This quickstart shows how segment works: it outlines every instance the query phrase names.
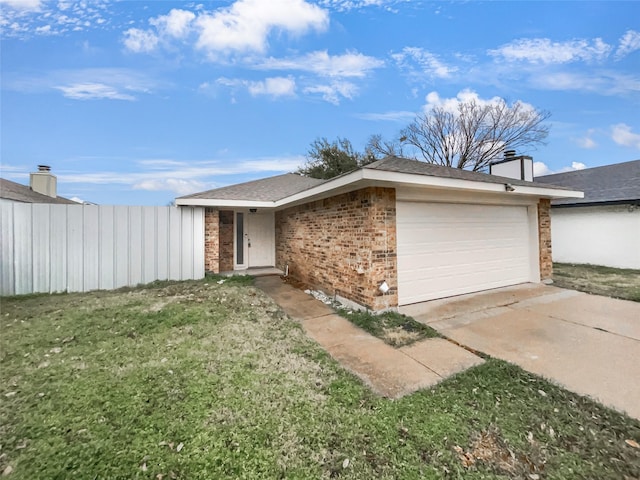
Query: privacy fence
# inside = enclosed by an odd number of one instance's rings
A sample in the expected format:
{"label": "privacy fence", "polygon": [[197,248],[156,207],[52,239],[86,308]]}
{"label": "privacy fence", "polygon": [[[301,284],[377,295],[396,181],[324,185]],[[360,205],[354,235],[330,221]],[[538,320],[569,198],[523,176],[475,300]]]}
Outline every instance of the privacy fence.
{"label": "privacy fence", "polygon": [[0,249],[0,295],[8,295],[47,292],[80,292],[98,289],[110,289],[147,283],[157,280],[182,280],[204,278],[204,212],[203,208],[29,204],[1,200],[0,207],[1,244]]}

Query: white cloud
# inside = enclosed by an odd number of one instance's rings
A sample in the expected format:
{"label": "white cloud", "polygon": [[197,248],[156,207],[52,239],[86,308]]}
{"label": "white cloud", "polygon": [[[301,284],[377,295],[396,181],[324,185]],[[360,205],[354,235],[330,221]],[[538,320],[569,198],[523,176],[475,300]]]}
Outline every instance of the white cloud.
{"label": "white cloud", "polygon": [[632,132],[632,128],[624,123],[620,123],[612,126],[611,129],[612,138],[615,143],[622,146],[630,147],[640,149],[640,134]]}
{"label": "white cloud", "polygon": [[391,55],[394,60],[400,69],[406,72],[411,76],[416,77],[426,76],[432,78],[449,78],[458,68],[446,65],[434,54],[419,47],[406,47],[399,53],[395,53]]}
{"label": "white cloud", "polygon": [[41,0],[0,0],[0,4],[8,6],[15,9],[22,10],[39,10],[41,6],[42,2]]}
{"label": "white cloud", "polygon": [[620,39],[618,48],[617,48],[615,56],[619,59],[635,51],[640,50],[640,32],[633,30],[628,30]]}
{"label": "white cloud", "polygon": [[342,98],[351,99],[356,95],[358,90],[355,84],[345,81],[337,81],[330,84],[324,84],[308,86],[304,90],[305,93],[314,94],[320,94],[323,99],[324,100],[335,105],[339,105]]}
{"label": "white cloud", "polygon": [[263,0],[238,0],[229,7],[220,9],[212,13],[201,13],[195,22],[199,30],[199,37],[196,46],[209,52],[262,52],[266,49],[268,37],[272,31],[276,30],[299,35],[311,30],[323,31],[327,28],[329,20],[327,12],[318,6],[308,3],[303,0],[271,0],[267,2]]}
{"label": "white cloud", "polygon": [[57,86],[55,88],[63,92],[64,96],[72,99],[81,100],[106,99],[134,101],[135,97],[129,94],[118,91],[115,87],[99,83],[83,83],[79,84],[74,84],[66,86]]}
{"label": "white cloud", "polygon": [[553,170],[548,167],[545,163],[537,161],[533,165],[533,169],[534,179],[536,177],[558,173],[562,173],[572,171],[582,170],[587,168],[585,164],[581,162],[572,162],[571,166],[567,166],[563,167],[558,170]]}
{"label": "white cloud", "polygon": [[584,137],[574,139],[575,143],[581,148],[588,149],[593,149],[598,146],[597,142],[592,138],[595,133],[595,129],[589,129]]}
{"label": "white cloud", "polygon": [[340,55],[331,55],[325,50],[312,52],[300,57],[279,59],[273,58],[269,58],[258,64],[256,68],[271,70],[298,70],[311,72],[322,76],[331,77],[364,77],[372,70],[383,66],[384,62],[374,57],[367,56],[357,52],[350,52]]}
{"label": "white cloud", "polygon": [[[460,103],[473,102],[480,106],[498,104],[505,101],[498,96],[487,99],[483,99],[474,91],[470,89],[462,89],[455,97],[447,98],[441,98],[437,92],[435,91],[430,92],[425,98],[426,102],[423,108],[425,112],[428,112],[434,108],[438,107],[455,114],[459,113],[459,107]],[[519,101],[515,103],[519,103],[524,110],[534,110],[533,106],[527,103]]]}
{"label": "white cloud", "polygon": [[324,6],[341,12],[370,7],[384,7],[388,10],[392,10],[389,6],[398,2],[398,0],[321,0],[319,3]]}
{"label": "white cloud", "polygon": [[2,37],[28,38],[35,35],[63,35],[71,32],[84,31],[96,28],[103,28],[109,24],[111,0],[78,1],[26,0],[0,0],[0,21]]}
{"label": "white cloud", "polygon": [[355,115],[356,117],[364,120],[379,121],[387,121],[404,123],[412,120],[416,117],[416,112],[408,111],[388,111],[390,112],[374,113],[363,113]]}
{"label": "white cloud", "polygon": [[537,177],[547,175],[553,173],[544,162],[537,161],[533,163],[533,172],[534,178]]}
{"label": "white cloud", "polygon": [[126,173],[111,171],[93,171],[89,173],[62,171],[56,172],[59,182],[66,183],[102,185],[114,184],[119,185],[127,185],[134,189],[151,190],[165,190],[172,191],[180,195],[191,193],[202,190],[215,182],[219,182],[220,177],[227,175],[252,174],[264,172],[283,173],[293,171],[305,163],[306,159],[302,156],[290,156],[288,157],[267,157],[247,159],[207,160],[180,161],[167,159],[131,160],[126,163],[134,169]]}
{"label": "white cloud", "polygon": [[131,51],[137,53],[147,53],[153,51],[158,46],[159,38],[155,33],[135,28],[131,28],[124,32],[124,37],[123,42],[126,48]]}
{"label": "white cloud", "polygon": [[202,182],[195,180],[171,179],[153,179],[151,180],[143,180],[133,185],[133,189],[152,191],[169,191],[179,195],[185,195],[204,190],[206,184]]}
{"label": "white cloud", "polygon": [[591,92],[603,95],[625,95],[640,92],[640,79],[636,77],[619,73],[620,72],[603,71],[579,73],[575,72],[558,72],[544,71],[529,75],[529,80],[532,86],[543,89],[554,90],[561,90]]}
{"label": "white cloud", "polygon": [[273,78],[268,78],[263,81],[253,82],[249,82],[248,87],[249,93],[254,96],[261,95],[268,95],[274,97],[291,96],[295,95],[295,80],[289,77],[271,77]]}
{"label": "white cloud", "polygon": [[525,38],[513,41],[496,49],[487,51],[489,55],[509,61],[523,61],[538,64],[559,64],[580,61],[590,61],[601,60],[610,54],[612,47],[599,38],[591,40],[585,39],[579,39],[562,42],[554,42],[547,38],[537,38],[529,39]]}
{"label": "white cloud", "polygon": [[191,25],[196,16],[193,12],[179,9],[172,9],[167,15],[163,15],[153,18],[149,21],[151,25],[155,26],[161,33],[174,38],[183,38],[189,34],[191,27]]}
{"label": "white cloud", "polygon": [[[295,95],[296,84],[294,79],[290,77],[271,77],[261,81],[253,81],[242,79],[221,77],[216,80],[215,84],[233,88],[243,87],[247,89],[252,96],[267,95],[275,98]],[[213,87],[210,83],[206,82],[199,86],[199,90],[206,93],[211,91]]]}

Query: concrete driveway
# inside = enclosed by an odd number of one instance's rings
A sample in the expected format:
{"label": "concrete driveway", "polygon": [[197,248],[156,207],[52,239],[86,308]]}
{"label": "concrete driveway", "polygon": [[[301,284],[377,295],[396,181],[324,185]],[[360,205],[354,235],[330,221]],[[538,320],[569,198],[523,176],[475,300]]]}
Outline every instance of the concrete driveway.
{"label": "concrete driveway", "polygon": [[517,286],[401,307],[400,311],[436,329],[448,337],[468,347],[516,364],[529,371],[545,377],[577,393],[590,397],[640,420],[640,303],[614,299],[537,284],[525,284]]}

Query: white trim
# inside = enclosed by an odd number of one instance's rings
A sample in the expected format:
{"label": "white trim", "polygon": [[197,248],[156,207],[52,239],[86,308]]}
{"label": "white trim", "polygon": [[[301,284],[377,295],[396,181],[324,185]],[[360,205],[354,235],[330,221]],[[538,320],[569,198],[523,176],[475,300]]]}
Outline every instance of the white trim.
{"label": "white trim", "polygon": [[176,201],[176,206],[188,206],[221,207],[253,208],[273,208],[275,202],[271,201],[262,201],[240,200],[216,199],[185,198],[183,199],[177,198]]}
{"label": "white trim", "polygon": [[425,187],[472,192],[484,192],[504,195],[515,198],[520,197],[569,198],[584,198],[583,192],[571,190],[558,189],[551,187],[513,185],[514,190],[510,192],[505,192],[505,186],[509,183],[509,179],[505,179],[505,183],[494,183],[417,174],[395,172],[373,169],[368,169],[366,167],[339,177],[317,186],[275,201],[259,201],[216,199],[200,199],[194,198],[176,199],[176,206],[204,206],[250,208],[282,208],[297,203],[311,201],[314,197],[318,199],[337,194],[340,189],[351,190],[359,184],[363,187],[370,185],[399,185]]}

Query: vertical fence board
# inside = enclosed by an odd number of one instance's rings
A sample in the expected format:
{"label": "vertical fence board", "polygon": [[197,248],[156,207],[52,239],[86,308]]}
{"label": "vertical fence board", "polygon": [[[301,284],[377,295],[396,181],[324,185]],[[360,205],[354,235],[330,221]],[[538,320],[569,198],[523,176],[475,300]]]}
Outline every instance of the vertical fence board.
{"label": "vertical fence board", "polygon": [[83,249],[84,243],[83,232],[84,234],[83,222],[84,218],[83,213],[83,206],[77,208],[68,208],[67,223],[67,270],[68,274],[67,281],[67,290],[71,292],[83,291],[84,283],[84,270],[83,266],[84,254]]}
{"label": "vertical fence board", "polygon": [[83,291],[88,291],[98,289],[100,285],[100,276],[99,272],[100,268],[99,254],[100,250],[100,214],[101,210],[99,206],[91,205],[85,205],[83,209],[83,263],[84,267],[83,282]]}
{"label": "vertical fence board", "polygon": [[32,204],[32,257],[33,279],[33,292],[50,292],[50,287],[51,260],[50,253],[50,204]]}
{"label": "vertical fence board", "polygon": [[169,240],[169,279],[174,280],[180,280],[181,274],[181,256],[180,252],[181,244],[181,230],[180,226],[182,214],[180,210],[170,210],[169,215],[169,230],[168,234]]}
{"label": "vertical fence board", "polygon": [[11,295],[15,294],[14,261],[14,215],[13,202],[2,200],[0,203],[0,291],[1,295]]}
{"label": "vertical fence board", "polygon": [[144,284],[158,279],[157,272],[157,261],[156,257],[157,253],[156,243],[157,239],[157,234],[156,215],[157,207],[142,207],[143,225],[143,235],[142,239],[143,251],[142,280]]}
{"label": "vertical fence board", "polygon": [[0,294],[7,295],[38,292],[85,291],[96,289],[110,289],[168,279],[176,280],[202,278],[204,274],[204,210],[200,208],[62,205],[52,204],[33,205],[2,200],[0,204],[0,269]]}
{"label": "vertical fence board", "polygon": [[169,223],[169,209],[165,208],[158,208],[157,211],[156,239],[157,243],[157,280],[165,280],[169,279],[169,237],[168,233]]}
{"label": "vertical fence board", "polygon": [[99,248],[99,289],[112,289],[116,288],[115,275],[116,270],[115,251],[115,231],[114,206],[100,206],[100,213]]}
{"label": "vertical fence board", "polygon": [[32,204],[16,204],[14,207],[14,252],[15,284],[15,294],[33,293],[33,274],[32,251]]}
{"label": "vertical fence board", "polygon": [[129,278],[129,232],[129,208],[125,206],[114,206],[114,213],[115,218],[114,251],[113,261],[115,272],[115,283],[114,287],[117,288],[130,285]]}
{"label": "vertical fence board", "polygon": [[49,292],[62,292],[68,290],[68,259],[67,255],[68,249],[68,231],[67,227],[68,207],[64,205],[51,205],[49,210],[50,216],[50,248],[51,255],[50,262],[50,279],[51,277]]}

